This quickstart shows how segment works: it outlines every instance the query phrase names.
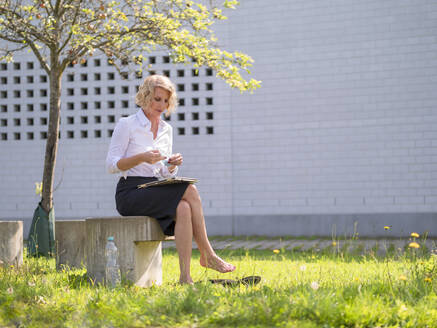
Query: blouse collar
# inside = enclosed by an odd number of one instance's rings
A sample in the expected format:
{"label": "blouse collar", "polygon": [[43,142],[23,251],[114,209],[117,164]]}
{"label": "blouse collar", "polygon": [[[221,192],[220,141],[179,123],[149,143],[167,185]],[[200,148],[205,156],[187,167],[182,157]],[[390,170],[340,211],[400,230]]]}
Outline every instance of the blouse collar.
{"label": "blouse collar", "polygon": [[[144,113],[142,109],[141,108],[137,111],[136,116],[142,126],[146,127],[151,127],[151,123],[150,121]],[[164,123],[162,119],[160,117],[159,124],[159,128],[163,128],[165,124]]]}

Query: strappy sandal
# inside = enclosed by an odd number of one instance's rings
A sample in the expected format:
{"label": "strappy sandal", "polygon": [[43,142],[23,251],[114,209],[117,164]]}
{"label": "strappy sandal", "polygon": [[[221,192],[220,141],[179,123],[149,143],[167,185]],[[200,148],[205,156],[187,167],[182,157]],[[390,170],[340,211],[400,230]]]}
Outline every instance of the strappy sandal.
{"label": "strappy sandal", "polygon": [[240,279],[236,280],[228,279],[210,279],[209,281],[214,284],[220,284],[226,287],[234,287],[240,284],[244,285],[245,286],[254,286],[260,282],[262,277],[258,276],[247,276],[249,277],[244,277]]}
{"label": "strappy sandal", "polygon": [[240,279],[240,283],[246,286],[250,286],[248,285],[254,286],[258,284],[261,280],[261,277],[259,276],[249,276]]}

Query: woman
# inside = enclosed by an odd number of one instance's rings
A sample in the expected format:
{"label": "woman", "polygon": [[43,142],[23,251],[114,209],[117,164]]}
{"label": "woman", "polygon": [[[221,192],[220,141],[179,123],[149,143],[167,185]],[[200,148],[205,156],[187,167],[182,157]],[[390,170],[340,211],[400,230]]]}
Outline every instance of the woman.
{"label": "woman", "polygon": [[201,200],[196,187],[192,184],[184,183],[150,187],[138,189],[137,185],[156,180],[160,177],[165,178],[175,176],[179,167],[183,162],[182,154],[172,154],[172,127],[160,118],[165,111],[167,115],[175,111],[177,101],[175,87],[167,77],[158,75],[152,75],[145,79],[136,96],[136,104],[142,108],[135,114],[120,120],[115,127],[112,137],[106,161],[107,168],[110,173],[122,173],[116,189],[116,206],[119,213],[125,216],[143,215],[153,217],[157,219],[165,235],[174,235],[180,264],[180,283],[193,284],[190,274],[190,264],[192,249],[192,238],[194,237],[200,252],[200,264],[223,273],[234,271],[236,267],[220,259],[212,248],[207,236]]}

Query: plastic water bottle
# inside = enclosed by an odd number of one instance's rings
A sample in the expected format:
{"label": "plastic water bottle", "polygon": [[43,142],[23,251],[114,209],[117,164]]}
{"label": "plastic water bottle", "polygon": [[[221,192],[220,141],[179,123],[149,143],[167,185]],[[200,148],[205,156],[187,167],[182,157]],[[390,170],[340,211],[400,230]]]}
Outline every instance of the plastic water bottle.
{"label": "plastic water bottle", "polygon": [[109,237],[105,248],[106,266],[106,282],[108,286],[113,287],[120,283],[120,272],[118,262],[118,250],[114,242],[114,237]]}

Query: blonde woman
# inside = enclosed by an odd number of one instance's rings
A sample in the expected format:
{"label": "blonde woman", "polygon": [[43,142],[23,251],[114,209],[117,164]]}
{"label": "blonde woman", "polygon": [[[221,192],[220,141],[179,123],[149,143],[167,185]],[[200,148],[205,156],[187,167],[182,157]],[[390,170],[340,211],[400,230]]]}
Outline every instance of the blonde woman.
{"label": "blonde woman", "polygon": [[168,115],[176,110],[177,98],[174,85],[166,76],[152,75],[145,79],[136,96],[136,104],[141,107],[135,114],[125,118],[121,118],[114,129],[106,161],[107,170],[111,173],[119,173],[121,176],[116,189],[116,208],[120,214],[126,216],[143,215],[153,217],[157,219],[165,235],[174,235],[180,264],[180,283],[193,283],[190,273],[190,265],[192,249],[192,238],[194,237],[200,252],[200,264],[223,273],[234,271],[236,267],[220,259],[212,248],[207,236],[201,200],[197,188],[192,184],[172,184],[138,189],[137,185],[157,180],[160,177],[171,177],[176,175],[178,168],[183,162],[183,157],[180,153],[172,154],[172,127],[161,118],[164,113]]}

